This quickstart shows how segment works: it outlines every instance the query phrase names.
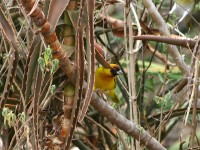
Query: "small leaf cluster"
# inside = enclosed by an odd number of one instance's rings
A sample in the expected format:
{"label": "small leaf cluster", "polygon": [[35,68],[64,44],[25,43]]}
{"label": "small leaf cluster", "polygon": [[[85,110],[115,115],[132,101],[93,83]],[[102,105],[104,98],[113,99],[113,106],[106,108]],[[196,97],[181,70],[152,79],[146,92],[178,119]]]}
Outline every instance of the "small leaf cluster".
{"label": "small leaf cluster", "polygon": [[[2,115],[4,118],[4,126],[7,127],[11,128],[12,127],[15,125],[17,118],[16,114],[12,112],[14,111],[12,110],[11,110],[8,108],[4,107],[2,111]],[[18,119],[23,123],[25,122],[25,113],[23,112],[18,115]]]}
{"label": "small leaf cluster", "polygon": [[48,46],[45,50],[43,54],[43,57],[39,57],[38,61],[40,68],[42,72],[43,75],[45,71],[46,70],[50,70],[50,73],[53,74],[54,74],[57,69],[58,69],[59,61],[57,59],[53,59],[52,56],[52,49]]}

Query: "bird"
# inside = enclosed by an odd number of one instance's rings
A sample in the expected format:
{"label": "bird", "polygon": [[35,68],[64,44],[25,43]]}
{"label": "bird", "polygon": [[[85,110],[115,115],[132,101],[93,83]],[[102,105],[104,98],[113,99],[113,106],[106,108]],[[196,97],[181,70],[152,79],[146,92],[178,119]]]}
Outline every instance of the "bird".
{"label": "bird", "polygon": [[113,68],[109,69],[102,66],[96,69],[95,74],[95,79],[94,90],[100,90],[100,92],[107,94],[108,94],[108,98],[109,96],[111,100],[115,103],[119,103],[119,100],[115,93],[116,83],[116,76],[120,74],[122,74],[121,67],[120,69],[119,65],[115,64],[111,64],[109,65]]}
{"label": "bird", "polygon": [[183,21],[188,14],[192,12],[193,8],[194,8],[195,0],[175,0],[175,2],[172,8],[169,13],[170,14],[175,14],[179,19],[177,24],[178,24]]}

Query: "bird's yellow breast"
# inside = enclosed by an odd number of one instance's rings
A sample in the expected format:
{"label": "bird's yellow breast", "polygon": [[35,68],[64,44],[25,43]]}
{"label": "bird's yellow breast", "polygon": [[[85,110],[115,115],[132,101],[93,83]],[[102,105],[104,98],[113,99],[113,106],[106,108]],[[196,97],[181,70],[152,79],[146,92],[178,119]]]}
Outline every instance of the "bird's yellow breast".
{"label": "bird's yellow breast", "polygon": [[95,74],[95,87],[93,88],[98,89],[102,90],[100,91],[105,91],[114,89],[116,85],[115,81],[115,77],[111,74],[110,70],[102,67],[98,68],[97,67]]}

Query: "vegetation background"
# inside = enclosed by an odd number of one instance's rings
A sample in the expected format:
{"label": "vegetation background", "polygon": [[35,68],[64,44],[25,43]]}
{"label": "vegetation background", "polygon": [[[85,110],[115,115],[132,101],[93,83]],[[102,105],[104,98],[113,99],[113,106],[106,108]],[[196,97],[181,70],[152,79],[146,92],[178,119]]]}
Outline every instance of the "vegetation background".
{"label": "vegetation background", "polygon": [[[195,1],[194,9],[187,15],[183,21],[179,22],[180,16],[168,14],[175,2],[171,0],[135,0],[131,1],[127,0],[79,0],[0,0],[0,25],[1,29],[0,36],[0,126],[0,149],[50,149],[54,150],[65,149],[78,149],[85,150],[94,149],[107,150],[124,149],[129,150],[150,149],[154,150],[167,149],[171,150],[180,149],[200,149],[199,114],[199,78],[200,74],[199,65],[200,56],[199,49],[200,13],[198,0]],[[116,78],[117,85],[115,92],[120,100],[120,104],[115,104],[108,100],[105,95],[101,94],[97,91],[93,91],[95,68],[101,65],[110,69],[110,63],[118,64],[124,73]]]}

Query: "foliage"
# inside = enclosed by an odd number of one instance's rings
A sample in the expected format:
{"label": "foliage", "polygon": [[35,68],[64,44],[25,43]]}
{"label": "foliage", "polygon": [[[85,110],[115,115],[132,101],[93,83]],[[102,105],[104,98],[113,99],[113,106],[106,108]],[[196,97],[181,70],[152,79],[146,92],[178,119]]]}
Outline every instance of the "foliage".
{"label": "foliage", "polygon": [[[0,149],[23,149],[61,149],[73,147],[77,147],[82,150],[87,149],[150,149],[151,141],[141,138],[148,133],[156,142],[156,146],[168,149],[183,146],[191,149],[200,147],[197,134],[198,116],[200,110],[197,105],[199,98],[199,50],[196,44],[199,28],[199,9],[200,3],[196,1],[194,9],[182,22],[178,22],[179,16],[175,14],[168,14],[174,2],[157,0],[153,0],[165,24],[170,31],[169,35],[163,33],[162,28],[157,26],[159,19],[154,20],[153,14],[149,13],[145,4],[145,0],[134,1],[125,5],[126,1],[121,0],[97,1],[92,2],[87,0],[73,1],[64,0],[60,1],[38,0],[35,4],[27,0],[16,1],[8,0],[0,2],[0,22],[1,26],[0,41],[0,105],[1,115],[0,119],[1,133],[0,138],[3,142]],[[124,75],[116,76],[116,85],[115,93],[120,100],[120,104],[114,104],[107,98],[106,94],[94,89],[94,80],[95,68],[101,65],[109,69],[111,63],[119,64]],[[99,98],[105,100],[110,106],[100,110],[101,105],[95,106]],[[121,131],[127,127],[137,128],[136,133],[142,136],[134,136],[129,129]],[[133,124],[126,125],[127,121],[114,124],[124,116]],[[105,114],[106,109],[115,109],[116,113]],[[147,35],[139,40],[135,40],[140,36],[140,28],[142,35]],[[186,113],[190,114],[187,120]],[[187,36],[188,41],[184,41]],[[185,140],[188,144],[183,144]],[[5,134],[9,133],[9,137]]]}

